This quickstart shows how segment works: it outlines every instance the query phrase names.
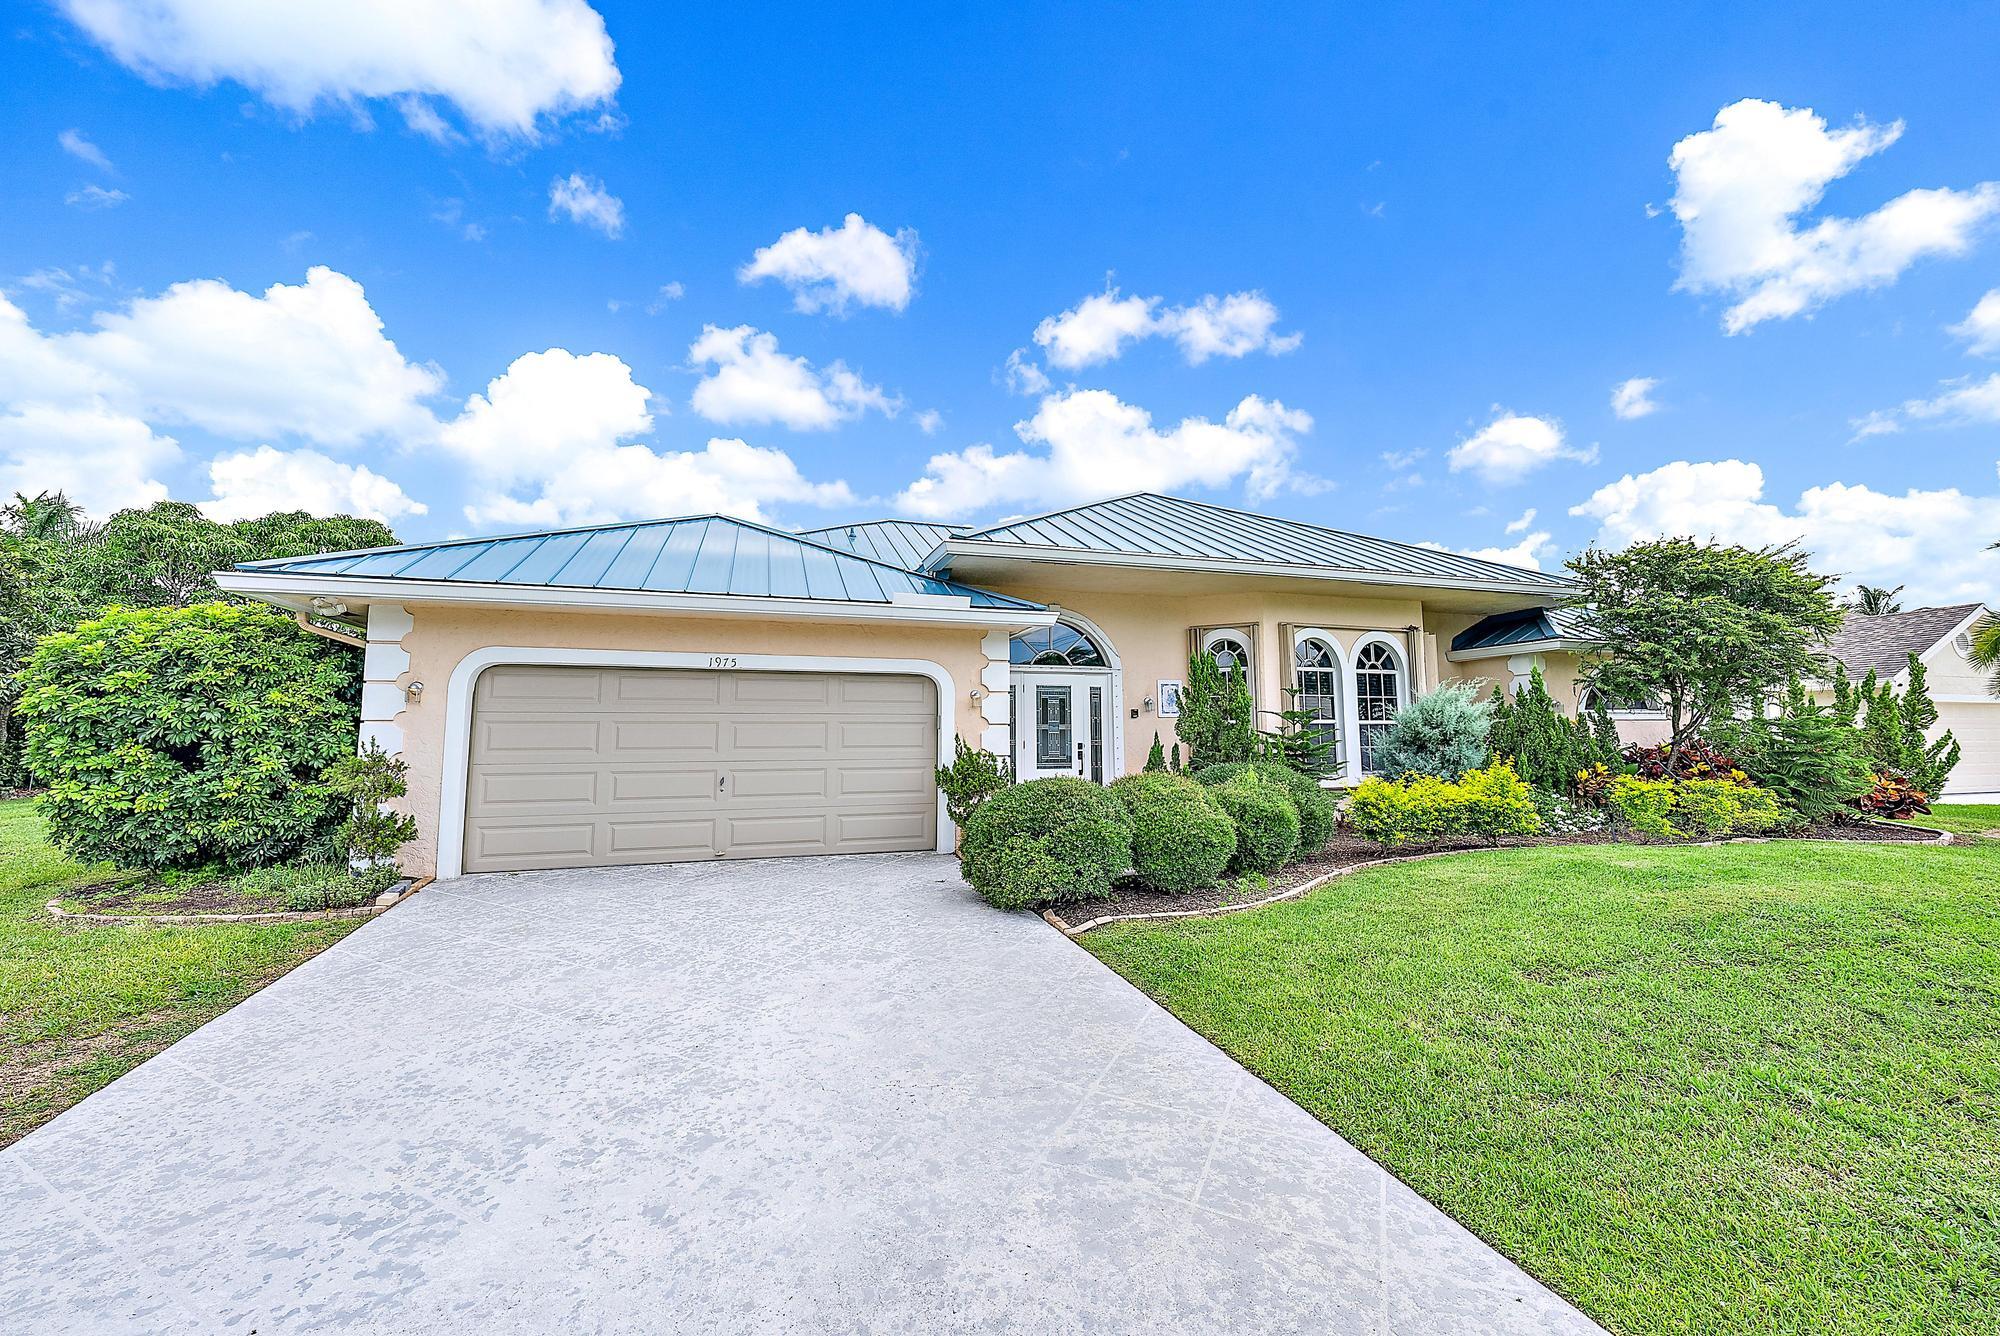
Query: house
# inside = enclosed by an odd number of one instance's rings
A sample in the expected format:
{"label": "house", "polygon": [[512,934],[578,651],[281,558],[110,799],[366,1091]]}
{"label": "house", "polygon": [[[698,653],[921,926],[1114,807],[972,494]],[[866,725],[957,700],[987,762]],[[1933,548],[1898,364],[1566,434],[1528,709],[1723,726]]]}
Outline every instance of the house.
{"label": "house", "polygon": [[[1962,748],[1961,760],[1948,779],[1943,796],[1957,801],[2000,798],[2000,701],[1988,693],[1986,674],[1971,664],[1973,628],[1991,612],[1981,603],[1966,603],[1874,615],[1850,613],[1827,649],[1855,684],[1871,672],[1900,691],[1908,688],[1909,656],[1915,653],[1925,668],[1928,688],[1940,716],[1929,736],[1950,730]],[[1831,701],[1831,688],[1817,683],[1814,697],[1823,702]]]}
{"label": "house", "polygon": [[1011,759],[1019,776],[1080,775],[1103,783],[1142,766],[1155,735],[1172,745],[1179,691],[1192,652],[1243,666],[1266,724],[1293,699],[1313,712],[1335,755],[1329,783],[1351,785],[1370,770],[1375,743],[1400,704],[1448,679],[1520,682],[1539,665],[1558,699],[1575,708],[1579,641],[1557,605],[1570,588],[1562,578],[1485,560],[1164,495],[1138,493],[981,529],[881,520],[792,533],[718,515],[626,523],[250,563],[218,576],[222,586],[366,636],[362,735],[407,760],[418,835],[403,861],[417,875],[777,855],[951,848],[932,771],[957,737]]}

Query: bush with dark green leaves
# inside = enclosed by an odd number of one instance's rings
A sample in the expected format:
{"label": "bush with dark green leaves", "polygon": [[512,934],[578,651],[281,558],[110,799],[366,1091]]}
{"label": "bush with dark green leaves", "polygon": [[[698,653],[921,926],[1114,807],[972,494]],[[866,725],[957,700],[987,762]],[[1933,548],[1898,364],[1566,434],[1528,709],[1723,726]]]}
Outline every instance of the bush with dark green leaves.
{"label": "bush with dark green leaves", "polygon": [[1727,721],[1710,731],[1715,743],[1729,753],[1752,781],[1776,794],[1778,800],[1810,824],[1850,817],[1855,803],[1875,788],[1876,774],[1864,750],[1861,735],[1829,708],[1797,697],[1777,717],[1753,716]]}
{"label": "bush with dark green leaves", "polygon": [[1112,784],[1111,791],[1124,806],[1132,823],[1132,866],[1139,879],[1152,889],[1170,894],[1214,886],[1227,869],[1236,848],[1235,823],[1206,787],[1186,777],[1157,771],[1126,776]]}
{"label": "bush with dark green leaves", "polygon": [[1061,901],[1108,898],[1115,878],[1130,865],[1133,830],[1124,805],[1103,787],[1075,777],[1054,777],[1013,785],[988,798],[970,817],[961,850],[963,876],[990,904],[1003,909],[1020,909]]}
{"label": "bush with dark green leaves", "polygon": [[1293,858],[1300,846],[1300,816],[1286,786],[1270,774],[1252,768],[1210,789],[1235,826],[1235,847],[1227,871],[1266,874],[1277,871]]}
{"label": "bush with dark green leaves", "polygon": [[326,768],[350,754],[357,724],[359,655],[331,656],[283,615],[268,608],[205,604],[173,609],[118,609],[39,643],[21,676],[26,762],[50,786],[37,802],[56,844],[83,862],[105,860],[130,868],[250,867],[282,861],[311,844],[325,844],[347,807],[324,780]]}
{"label": "bush with dark green leaves", "polygon": [[1338,824],[1338,812],[1333,798],[1313,777],[1276,762],[1229,762],[1207,767],[1194,773],[1195,780],[1212,787],[1227,783],[1243,773],[1257,773],[1283,786],[1292,800],[1299,817],[1300,829],[1297,851],[1301,856],[1316,853],[1330,840]]}

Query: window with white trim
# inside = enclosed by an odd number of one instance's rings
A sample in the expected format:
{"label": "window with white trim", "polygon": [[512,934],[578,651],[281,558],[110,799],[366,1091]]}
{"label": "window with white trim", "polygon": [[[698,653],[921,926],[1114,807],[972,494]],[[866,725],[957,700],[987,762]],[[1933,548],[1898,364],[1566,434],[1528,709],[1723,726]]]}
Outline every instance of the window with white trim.
{"label": "window with white trim", "polygon": [[1013,665],[1022,666],[1103,668],[1108,666],[1108,661],[1100,649],[1088,635],[1067,623],[1059,622],[1049,627],[1034,628],[1013,637],[1010,647],[1010,660]]}
{"label": "window with white trim", "polygon": [[1297,708],[1311,712],[1310,730],[1325,746],[1326,766],[1338,771],[1342,761],[1340,714],[1341,687],[1338,659],[1331,645],[1316,637],[1301,637],[1295,648]]}
{"label": "window with white trim", "polygon": [[1204,649],[1226,675],[1239,666],[1248,678],[1252,671],[1251,658],[1248,647],[1243,638],[1234,632],[1212,632],[1205,638]]}
{"label": "window with white trim", "polygon": [[1399,660],[1387,645],[1375,642],[1363,646],[1356,654],[1354,664],[1356,715],[1358,726],[1360,768],[1364,774],[1378,773],[1374,761],[1376,747],[1402,704],[1402,673]]}

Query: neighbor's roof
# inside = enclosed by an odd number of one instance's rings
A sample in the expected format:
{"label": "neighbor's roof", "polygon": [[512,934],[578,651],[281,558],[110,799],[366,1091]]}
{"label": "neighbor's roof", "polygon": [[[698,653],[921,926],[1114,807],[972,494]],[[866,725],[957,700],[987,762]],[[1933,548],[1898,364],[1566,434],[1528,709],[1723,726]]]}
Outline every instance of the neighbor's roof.
{"label": "neighbor's roof", "polygon": [[1843,665],[1850,676],[1858,678],[1872,670],[1880,676],[1891,676],[1906,669],[1909,653],[1924,654],[1982,608],[1978,602],[1869,616],[1850,612],[1840,630],[1830,640],[1826,652]]}
{"label": "neighbor's roof", "polygon": [[648,592],[807,599],[886,604],[897,594],[963,596],[978,608],[1040,609],[1040,605],[844,552],[800,536],[728,517],[697,516],[480,539],[467,539],[243,563],[236,569],[266,574],[309,575]]}
{"label": "neighbor's roof", "polygon": [[802,531],[801,536],[825,545],[900,567],[918,569],[944,538],[968,533],[967,526],[902,520],[876,520]]}
{"label": "neighbor's roof", "polygon": [[1582,641],[1581,619],[1577,611],[1569,608],[1532,608],[1491,615],[1482,619],[1455,636],[1450,647],[1452,653],[1468,653],[1483,650],[1494,650],[1520,645],[1558,641]]}
{"label": "neighbor's roof", "polygon": [[1070,550],[1118,556],[1159,557],[1281,566],[1314,566],[1363,579],[1376,575],[1404,582],[1428,578],[1458,584],[1545,588],[1553,595],[1571,588],[1565,579],[1491,561],[1155,493],[1138,493],[956,535],[947,539],[947,551],[928,564],[942,568],[961,543]]}

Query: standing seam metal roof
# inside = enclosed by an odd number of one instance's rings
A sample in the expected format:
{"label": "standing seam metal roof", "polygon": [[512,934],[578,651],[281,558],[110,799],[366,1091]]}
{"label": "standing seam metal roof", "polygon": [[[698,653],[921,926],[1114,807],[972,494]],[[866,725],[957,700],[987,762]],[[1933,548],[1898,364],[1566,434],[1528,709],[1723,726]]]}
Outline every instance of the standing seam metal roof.
{"label": "standing seam metal roof", "polygon": [[802,536],[827,546],[844,549],[859,555],[911,570],[917,570],[943,539],[968,533],[967,526],[902,520],[876,520],[801,531]]}
{"label": "standing seam metal roof", "polygon": [[1577,611],[1567,608],[1533,608],[1489,615],[1454,636],[1450,649],[1455,653],[1558,640],[1581,639],[1582,628]]}
{"label": "standing seam metal roof", "polygon": [[[1438,579],[1467,583],[1546,587],[1553,595],[1571,587],[1565,579],[1491,561],[1155,493],[1138,493],[952,536],[978,542],[1064,548],[1117,555],[1140,555],[1314,566],[1355,574]],[[931,563],[935,567],[948,563],[945,557]]]}
{"label": "standing seam metal roof", "polygon": [[725,516],[697,516],[482,539],[468,539],[243,563],[235,569],[263,573],[406,579],[528,587],[549,587],[889,603],[897,593],[961,596],[978,608],[1039,610],[1041,605],[840,550],[800,536]]}

